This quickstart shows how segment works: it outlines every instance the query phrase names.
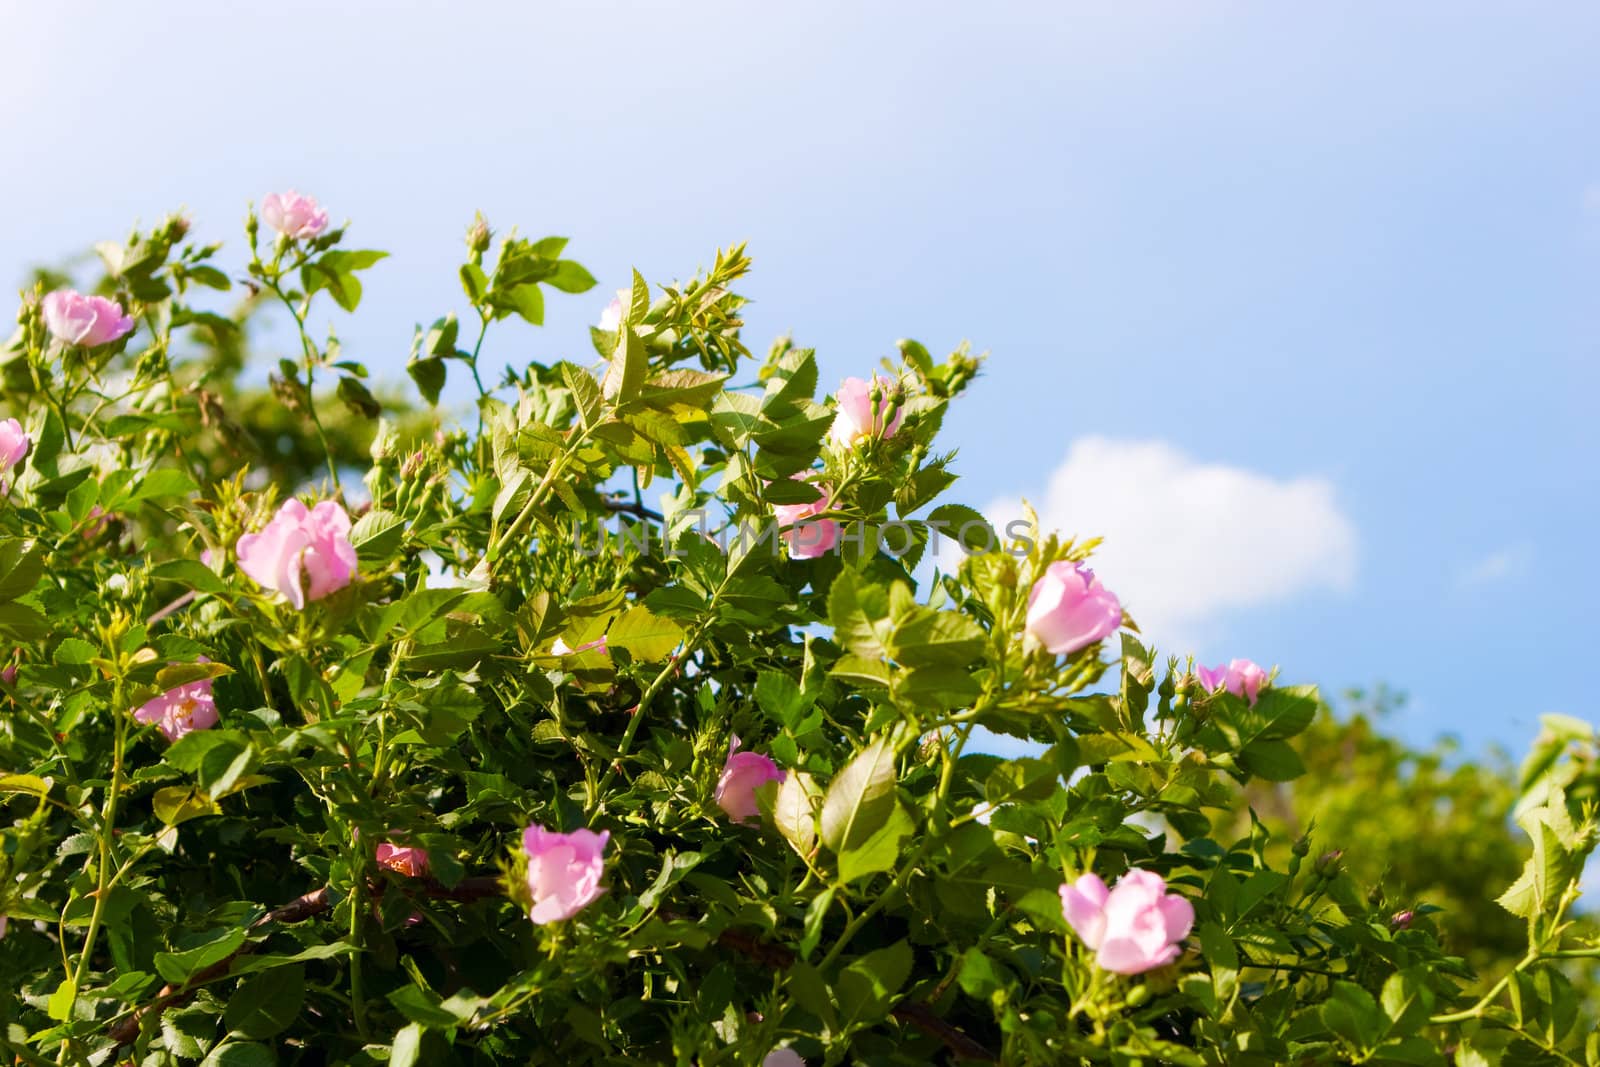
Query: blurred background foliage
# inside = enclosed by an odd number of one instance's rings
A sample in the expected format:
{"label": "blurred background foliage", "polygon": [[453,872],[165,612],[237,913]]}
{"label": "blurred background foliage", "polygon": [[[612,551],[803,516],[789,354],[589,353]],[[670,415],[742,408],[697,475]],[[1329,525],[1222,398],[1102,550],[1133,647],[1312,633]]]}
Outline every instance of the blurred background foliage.
{"label": "blurred background foliage", "polygon": [[[1367,891],[1369,899],[1416,923],[1432,923],[1446,951],[1466,959],[1485,989],[1516,965],[1527,949],[1526,923],[1497,904],[1496,896],[1521,873],[1529,847],[1528,835],[1511,819],[1524,783],[1536,776],[1542,756],[1564,749],[1576,758],[1569,796],[1592,791],[1600,780],[1593,751],[1575,750],[1561,739],[1558,717],[1551,717],[1533,752],[1521,769],[1498,747],[1475,755],[1445,736],[1425,750],[1412,747],[1385,730],[1406,703],[1406,694],[1381,683],[1370,689],[1349,689],[1337,705],[1325,705],[1314,724],[1293,743],[1300,752],[1308,773],[1289,783],[1254,781],[1240,790],[1234,829],[1240,836],[1249,832],[1251,811],[1271,830],[1276,862],[1287,862],[1293,842],[1307,834],[1313,857],[1339,851],[1338,862]],[[1593,960],[1568,960],[1565,966],[1593,1021],[1600,1022],[1600,969]],[[1600,932],[1591,906],[1574,932],[1580,937]]]}

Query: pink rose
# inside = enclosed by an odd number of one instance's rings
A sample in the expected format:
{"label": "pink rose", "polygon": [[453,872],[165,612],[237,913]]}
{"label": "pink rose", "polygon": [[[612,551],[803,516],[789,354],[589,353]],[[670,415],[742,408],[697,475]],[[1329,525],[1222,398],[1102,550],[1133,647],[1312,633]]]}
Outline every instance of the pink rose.
{"label": "pink rose", "polygon": [[607,640],[606,635],[602,635],[597,639],[573,648],[567,645],[563,638],[558,637],[552,645],[550,654],[554,656],[565,656],[574,655],[591,650],[595,650],[603,654],[608,654]]}
{"label": "pink rose", "polygon": [[[870,382],[856,377],[847,378],[841,384],[836,394],[836,415],[829,432],[830,439],[839,447],[848,448],[863,440],[891,438],[898,429],[904,417],[903,406],[894,411],[892,418],[885,419],[891,402],[887,396],[896,384],[880,378],[875,374]],[[875,404],[871,394],[875,388],[880,392]]]}
{"label": "pink rose", "polygon": [[329,220],[327,212],[320,208],[315,198],[292,191],[269,194],[263,197],[260,212],[262,220],[275,231],[292,239],[306,239],[316,237],[326,229]]}
{"label": "pink rose", "polygon": [[1069,654],[1109,637],[1120,628],[1122,619],[1121,606],[1116,596],[1104,588],[1091,570],[1082,564],[1060,561],[1050,565],[1030,591],[1025,631],[1053,655]]}
{"label": "pink rose", "polygon": [[533,923],[541,925],[570,918],[603,894],[600,881],[604,868],[602,854],[609,838],[608,830],[597,834],[587,829],[579,829],[566,834],[550,831],[538,825],[531,825],[524,831],[523,848],[527,858],[527,885],[533,901],[529,915]]}
{"label": "pink rose", "polygon": [[426,850],[418,847],[398,846],[385,842],[378,845],[375,851],[375,858],[377,863],[407,877],[425,877],[429,871],[429,862]]}
{"label": "pink rose", "polygon": [[48,330],[56,339],[66,344],[94,347],[110,343],[130,333],[135,327],[134,319],[124,314],[119,303],[99,296],[86,296],[73,290],[58,290],[44,296],[42,303],[43,316]]}
{"label": "pink rose", "polygon": [[1164,880],[1155,873],[1135,869],[1127,872],[1110,891],[1096,874],[1086,873],[1075,882],[1059,888],[1064,917],[1082,942],[1096,953],[1097,964],[1106,971],[1125,975],[1137,974],[1172,963],[1182,953],[1179,944],[1190,932],[1195,918],[1192,904],[1183,896],[1167,892]]}
{"label": "pink rose", "polygon": [[241,535],[236,546],[239,568],[259,585],[284,595],[297,610],[303,610],[307,602],[318,600],[350,584],[357,571],[357,554],[349,539],[350,521],[344,509],[334,501],[321,501],[309,510],[297,499],[289,499],[260,533]]}
{"label": "pink rose", "polygon": [[735,737],[715,791],[714,800],[733,820],[741,822],[759,819],[759,808],[756,797],[757,789],[769,782],[782,782],[786,774],[769,757],[755,752],[739,751],[739,740]]}
{"label": "pink rose", "polygon": [[[838,544],[841,526],[834,520],[807,521],[810,517],[827,511],[831,505],[831,490],[827,486],[816,485],[821,495],[816,501],[803,504],[781,504],[773,506],[774,517],[781,526],[786,528],[781,535],[787,544],[790,557],[794,559],[808,559],[820,557]],[[798,473],[795,480],[805,480]]]}
{"label": "pink rose", "polygon": [[141,723],[156,726],[169,741],[174,741],[195,730],[209,729],[219,721],[212,689],[212,679],[205,678],[170,690],[144,704],[134,712],[134,718]]}
{"label": "pink rose", "polygon": [[612,299],[603,310],[597,324],[599,329],[605,331],[615,331],[620,327],[623,311],[623,303],[620,295]]}
{"label": "pink rose", "polygon": [[31,440],[15,417],[0,421],[0,471],[8,471],[22,461],[27,454],[31,445]]}
{"label": "pink rose", "polygon": [[806,1067],[806,1062],[799,1054],[788,1048],[782,1048],[771,1052],[762,1060],[762,1067]]}
{"label": "pink rose", "polygon": [[1198,667],[1196,672],[1201,685],[1211,693],[1224,688],[1230,693],[1243,697],[1253,706],[1257,702],[1259,690],[1267,678],[1267,672],[1249,659],[1234,659],[1227,665],[1214,668]]}
{"label": "pink rose", "polygon": [[31,446],[31,440],[15,417],[0,421],[0,493],[9,492],[9,480],[5,475],[25,458]]}

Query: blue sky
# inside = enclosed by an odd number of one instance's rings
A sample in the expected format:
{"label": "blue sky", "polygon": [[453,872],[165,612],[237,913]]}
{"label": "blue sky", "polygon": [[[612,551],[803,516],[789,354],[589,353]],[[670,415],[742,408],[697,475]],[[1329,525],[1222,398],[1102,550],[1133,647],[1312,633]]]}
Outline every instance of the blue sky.
{"label": "blue sky", "polygon": [[[136,5],[18,5],[7,10],[8,65],[0,70],[0,276],[19,283],[25,271],[185,205],[204,235],[235,242],[246,201],[294,185],[356,223],[352,238],[395,254],[372,273],[360,314],[336,321],[348,354],[397,376],[415,324],[461,306],[453,271],[473,209],[530,234],[560,233],[609,289],[633,267],[662,282],[705,263],[717,245],[747,238],[757,263],[748,318],[753,345],[787,329],[818,349],[827,379],[863,372],[907,334],[943,350],[966,338],[993,355],[985,377],[947,421],[970,503],[985,507],[1024,495],[1080,533],[1112,535],[1100,574],[1167,645],[1215,660],[1244,655],[1332,689],[1384,680],[1413,696],[1393,726],[1417,742],[1444,732],[1521,752],[1545,710],[1596,717],[1591,678],[1600,433],[1593,414],[1600,377],[1600,7],[1449,3],[1331,8],[1258,4],[575,4],[406,5],[285,3],[245,20],[219,5],[164,3],[159,20]],[[583,335],[606,295],[552,302],[547,330],[507,327],[488,342],[496,361],[589,354]]]}

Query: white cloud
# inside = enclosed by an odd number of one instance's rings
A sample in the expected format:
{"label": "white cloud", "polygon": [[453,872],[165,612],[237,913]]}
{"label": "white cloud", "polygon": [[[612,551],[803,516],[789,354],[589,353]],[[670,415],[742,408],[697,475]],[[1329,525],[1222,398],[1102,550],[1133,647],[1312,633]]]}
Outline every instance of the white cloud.
{"label": "white cloud", "polygon": [[1494,551],[1464,566],[1457,574],[1458,584],[1463,587],[1479,586],[1512,578],[1525,573],[1531,565],[1533,553],[1531,545],[1521,543]]}
{"label": "white cloud", "polygon": [[[1025,493],[1038,510],[1042,527],[1082,540],[1097,536],[1105,538],[1091,563],[1106,586],[1116,592],[1147,636],[1165,651],[1183,652],[1204,627],[1230,612],[1282,602],[1310,590],[1346,590],[1357,572],[1357,534],[1352,521],[1340,510],[1332,482],[1319,476],[1279,480],[1247,469],[1197,462],[1165,442],[1086,437],[1076,440],[1051,476],[1041,499]],[[1021,513],[1018,500],[1001,500],[989,506],[989,516],[1000,524]]]}

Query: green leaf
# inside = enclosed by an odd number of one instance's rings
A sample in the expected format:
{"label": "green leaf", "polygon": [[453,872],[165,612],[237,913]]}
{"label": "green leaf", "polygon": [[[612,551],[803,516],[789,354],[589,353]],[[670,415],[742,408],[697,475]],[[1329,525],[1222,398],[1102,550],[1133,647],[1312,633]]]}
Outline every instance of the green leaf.
{"label": "green leaf", "polygon": [[845,1013],[841,1024],[846,1031],[876,1023],[888,1015],[894,997],[909,979],[914,957],[909,944],[903,940],[858,958],[842,970],[837,980],[838,1000]]}
{"label": "green leaf", "polygon": [[838,883],[844,885],[878,872],[893,870],[899,857],[902,842],[916,830],[909,815],[898,802],[894,802],[887,820],[883,826],[858,846],[841,851],[838,858]]}
{"label": "green leaf", "polygon": [[606,635],[608,647],[625,649],[636,661],[657,662],[667,659],[683,639],[683,629],[670,620],[655,615],[642,606],[635,606],[623,613],[612,625]]}
{"label": "green leaf", "polygon": [[44,778],[30,774],[0,774],[0,793],[20,793],[43,797],[49,794],[51,782]]}
{"label": "green leaf", "polygon": [[1238,760],[1240,766],[1251,774],[1269,781],[1289,781],[1304,775],[1307,771],[1296,750],[1284,740],[1259,740],[1249,745],[1239,753]]}
{"label": "green leaf", "polygon": [[772,813],[774,825],[800,855],[808,857],[815,851],[817,836],[817,802],[822,799],[822,793],[810,775],[800,770],[787,773],[774,798]]}
{"label": "green leaf", "polygon": [[276,1055],[269,1046],[252,1042],[230,1042],[217,1046],[202,1062],[200,1067],[275,1067],[278,1062]]}
{"label": "green leaf", "polygon": [[1345,981],[1335,981],[1329,999],[1320,1007],[1320,1018],[1326,1028],[1358,1050],[1366,1051],[1376,1046],[1385,1029],[1385,1019],[1372,995],[1356,984]]}
{"label": "green leaf", "polygon": [[961,989],[969,995],[985,1001],[994,993],[1005,987],[1010,980],[1003,976],[999,967],[977,947],[971,947],[963,953],[957,979]]}
{"label": "green leaf", "polygon": [[582,266],[573,260],[559,260],[554,271],[545,281],[553,287],[567,293],[581,293],[593,288],[597,283],[595,278]]}
{"label": "green leaf", "polygon": [[919,606],[894,627],[888,652],[891,658],[905,667],[936,666],[963,668],[980,655],[987,640],[985,632],[972,620],[957,612],[932,610]]}
{"label": "green leaf", "polygon": [[[1444,1067],[1448,1062],[1433,1042],[1419,1035],[1386,1041],[1378,1047],[1372,1059],[1367,1062],[1378,1067],[1394,1064],[1422,1067]],[[1475,1064],[1485,1062],[1478,1058],[1466,1059],[1458,1052],[1453,1061],[1455,1067],[1471,1067]]]}
{"label": "green leaf", "polygon": [[305,984],[303,968],[295,964],[263,972],[243,980],[229,999],[223,1020],[232,1032],[249,1038],[262,1039],[272,1037],[288,1028],[298,1017],[305,998]]}
{"label": "green leaf", "polygon": [[1519,821],[1532,837],[1533,850],[1519,878],[1498,898],[1498,903],[1513,914],[1531,920],[1554,911],[1569,885],[1581,875],[1585,853],[1568,847],[1576,838],[1564,794],[1559,788],[1551,788],[1544,804],[1531,807],[1520,814]]}
{"label": "green leaf", "polygon": [[632,273],[631,291],[627,311],[627,322],[636,326],[644,322],[648,314],[650,303],[648,284],[636,269]]}
{"label": "green leaf", "polygon": [[340,376],[336,390],[336,394],[340,400],[352,413],[368,419],[378,418],[382,411],[382,406],[365,384],[350,376]]}
{"label": "green leaf", "polygon": [[9,603],[0,602],[0,633],[5,633],[25,643],[41,639],[51,632],[50,621],[36,609],[25,604],[13,602]]}
{"label": "green leaf", "polygon": [[755,688],[756,701],[762,711],[780,725],[792,729],[798,725],[804,713],[811,708],[812,702],[802,691],[799,686],[787,673],[767,670],[759,672]]}
{"label": "green leaf", "polygon": [[[795,1003],[818,1018],[831,1030],[836,1026],[836,1010],[827,986],[820,973],[809,963],[798,961],[790,967],[784,975],[785,986]],[[831,897],[831,890],[825,890],[823,895]]]}
{"label": "green leaf", "polygon": [[991,771],[985,782],[985,798],[991,805],[1041,800],[1050,796],[1060,788],[1061,772],[1054,762],[1028,757],[1023,757],[1002,763]]}
{"label": "green leaf", "polygon": [[1433,1009],[1433,995],[1420,976],[1410,971],[1397,971],[1385,981],[1381,994],[1382,1009],[1389,1020],[1389,1036],[1404,1036],[1417,1032],[1426,1023]]}
{"label": "green leaf", "polygon": [[562,378],[573,397],[582,425],[591,430],[600,425],[604,419],[603,402],[599,386],[589,371],[563,360],[559,365]]}
{"label": "green leaf", "polygon": [[469,263],[462,266],[459,273],[464,291],[474,307],[480,306],[488,289],[488,279],[483,270],[475,264]]}
{"label": "green leaf", "polygon": [[220,808],[200,790],[187,786],[173,786],[158,790],[152,798],[152,811],[167,826],[175,826],[194,818],[220,814]]}
{"label": "green leaf", "polygon": [[162,1013],[160,1029],[167,1051],[181,1059],[200,1059],[204,1054],[206,1046],[213,1040],[216,1029],[215,1017],[212,1013],[198,1009],[170,1010]]}
{"label": "green leaf", "polygon": [[424,1029],[420,1024],[413,1022],[402,1028],[396,1035],[393,1042],[389,1059],[389,1067],[413,1067],[420,1062]]}
{"label": "green leaf", "polygon": [[44,572],[43,554],[34,540],[8,538],[0,542],[0,601],[12,601],[31,592]]}
{"label": "green leaf", "polygon": [[77,993],[77,988],[71,976],[63,979],[49,998],[47,1004],[47,1012],[50,1018],[60,1021],[67,1021],[71,1016]]}
{"label": "green leaf", "polygon": [[850,761],[829,786],[824,802],[821,823],[821,836],[824,844],[837,853],[858,849],[887,824],[895,808],[895,750],[886,735],[873,742]]}
{"label": "green leaf", "polygon": [[440,1028],[448,1028],[461,1025],[466,1020],[454,1012],[444,1007],[440,998],[431,992],[410,984],[397,988],[388,995],[388,999],[403,1016],[415,1024]]}
{"label": "green leaf", "polygon": [[420,350],[427,355],[441,359],[453,357],[456,351],[459,333],[459,322],[454,312],[434,321],[423,338]]}
{"label": "green leaf", "polygon": [[648,356],[643,340],[631,325],[624,323],[617,333],[617,344],[610,358],[601,388],[602,396],[616,404],[624,404],[638,397],[648,370]]}
{"label": "green leaf", "polygon": [[159,468],[146,474],[131,498],[133,502],[139,502],[180,497],[187,497],[197,492],[198,486],[186,472],[173,468]]}
{"label": "green leaf", "polygon": [[243,945],[246,939],[246,930],[235,927],[221,932],[213,939],[194,948],[175,952],[157,952],[154,956],[154,965],[164,980],[172,985],[180,985],[186,982],[195,974],[229,957]]}
{"label": "green leaf", "polygon": [[367,561],[380,561],[389,559],[402,540],[408,523],[400,516],[387,510],[371,510],[353,525],[349,538],[359,557]]}
{"label": "green leaf", "polygon": [[[928,516],[927,521],[933,533],[937,533],[943,541],[953,542],[958,550],[970,554],[979,554],[998,548],[1000,541],[992,526],[984,516],[973,508],[957,504],[944,504],[934,509]],[[940,553],[948,550],[942,542],[939,547]],[[945,570],[955,570],[952,565]],[[942,524],[942,529],[933,523]]]}
{"label": "green leaf", "polygon": [[507,295],[510,304],[524,320],[535,326],[542,326],[544,315],[544,300],[542,291],[537,283],[528,283],[513,287]]}
{"label": "green leaf", "polygon": [[828,598],[828,614],[838,643],[864,659],[878,659],[885,655],[894,630],[889,622],[889,596],[885,589],[866,580],[855,571],[846,569],[835,578]]}
{"label": "green leaf", "polygon": [[447,372],[443,359],[435,357],[409,360],[406,370],[430,406],[437,406],[440,394],[446,382]]}
{"label": "green leaf", "polygon": [[152,578],[179,584],[203,594],[217,594],[227,591],[227,582],[210,569],[196,560],[180,559],[159,564],[150,571]]}
{"label": "green leaf", "polygon": [[155,685],[164,692],[200,681],[224,676],[233,673],[233,668],[226,664],[212,661],[196,662],[170,664],[161,668],[156,674]]}

